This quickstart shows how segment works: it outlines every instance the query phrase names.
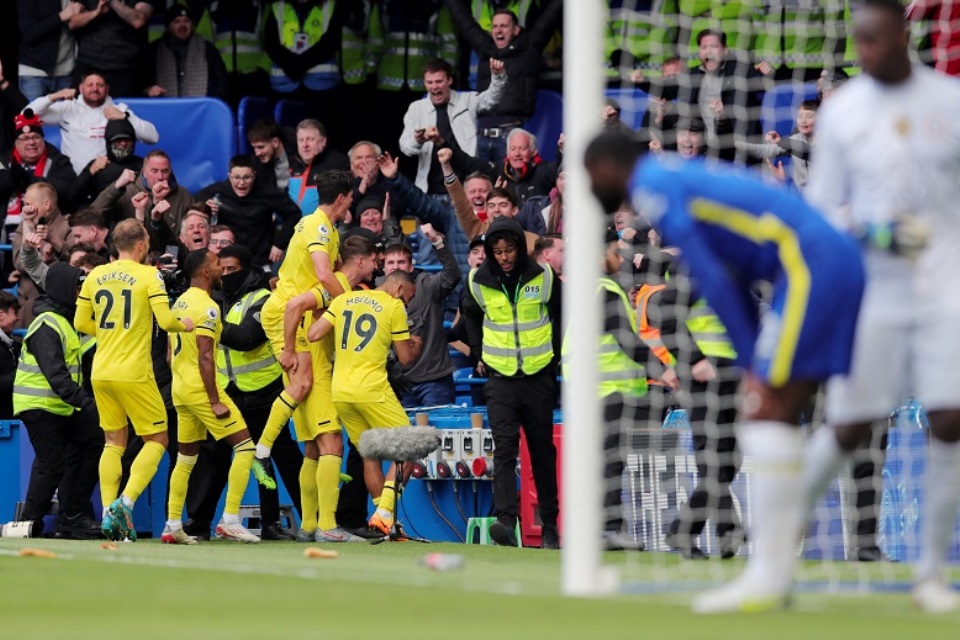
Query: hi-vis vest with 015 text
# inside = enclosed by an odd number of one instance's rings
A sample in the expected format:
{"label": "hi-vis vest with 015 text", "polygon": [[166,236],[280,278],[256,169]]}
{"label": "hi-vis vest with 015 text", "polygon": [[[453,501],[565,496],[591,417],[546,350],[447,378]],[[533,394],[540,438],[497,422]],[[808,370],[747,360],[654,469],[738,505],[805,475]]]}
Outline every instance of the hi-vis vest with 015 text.
{"label": "hi-vis vest with 015 text", "polygon": [[[735,359],[737,354],[726,332],[725,328],[713,310],[701,299],[692,306],[686,321],[686,325],[698,348],[705,356],[720,357],[728,359]],[[656,293],[665,289],[666,285],[657,285],[643,284],[637,294],[636,303],[640,337],[651,349],[661,362],[669,366],[675,365],[675,359],[663,343],[660,330],[649,325],[647,310],[650,298]]]}
{"label": "hi-vis vest with 015 text", "polygon": [[[327,31],[334,9],[334,0],[329,0],[320,7],[316,6],[312,8],[302,26],[295,9],[291,4],[281,0],[273,5],[274,17],[276,21],[281,45],[292,52],[299,53],[315,45]],[[335,56],[308,69],[303,77],[302,82],[307,88],[317,91],[328,89],[339,83],[339,67]],[[301,82],[287,77],[278,65],[272,64],[270,72],[272,86],[276,91],[287,93],[294,91]],[[297,41],[304,36],[307,38],[305,42]]]}
{"label": "hi-vis vest with 015 text", "polygon": [[472,270],[468,278],[470,293],[484,312],[482,335],[482,359],[487,366],[504,376],[512,376],[521,373],[528,375],[537,373],[549,365],[554,355],[552,345],[552,326],[546,304],[551,297],[554,284],[554,275],[550,267],[544,267],[544,271],[526,283],[519,286],[513,303],[505,291],[479,284],[474,280],[476,269]]}
{"label": "hi-vis vest with 015 text", "polygon": [[[599,396],[603,398],[614,393],[632,397],[643,397],[648,389],[645,367],[635,361],[622,349],[615,336],[605,330],[600,337],[598,348],[598,366],[599,382],[597,387]],[[598,289],[607,291],[616,295],[623,306],[633,332],[637,333],[638,329],[635,314],[625,293],[618,283],[607,277],[602,277],[598,282]],[[572,329],[568,328],[564,337],[563,350],[563,360],[564,378],[569,377],[568,355]]]}
{"label": "hi-vis vest with 015 text", "polygon": [[[217,370],[218,380],[224,388],[231,382],[235,383],[238,389],[243,392],[251,392],[261,389],[276,380],[283,372],[277,360],[269,341],[264,341],[260,346],[248,351],[239,351],[219,345],[217,355]],[[269,296],[269,291],[261,289],[247,294],[230,308],[225,318],[226,323],[239,325],[251,307],[259,301]]]}
{"label": "hi-vis vest with 015 text", "polygon": [[41,370],[35,357],[29,350],[28,340],[41,326],[47,326],[54,330],[60,337],[65,363],[73,381],[79,385],[81,381],[81,341],[79,335],[68,320],[62,316],[51,312],[44,312],[34,319],[25,336],[14,383],[13,402],[14,416],[28,410],[42,410],[57,415],[70,416],[78,409],[63,401],[53,390]]}

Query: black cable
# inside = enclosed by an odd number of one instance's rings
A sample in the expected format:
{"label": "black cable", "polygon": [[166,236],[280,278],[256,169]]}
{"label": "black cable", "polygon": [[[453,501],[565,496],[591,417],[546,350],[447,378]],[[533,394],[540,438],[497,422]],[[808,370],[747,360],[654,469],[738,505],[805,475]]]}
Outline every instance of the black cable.
{"label": "black cable", "polygon": [[403,512],[405,521],[412,531],[416,537],[421,538],[425,538],[416,528],[410,518],[405,509],[405,505],[403,499],[405,491],[400,493],[400,508]]}
{"label": "black cable", "polygon": [[454,533],[461,543],[465,543],[464,538],[450,521],[443,515],[438,506],[434,497],[433,490],[428,486],[428,493],[431,504],[437,515]]}
{"label": "black cable", "polygon": [[459,494],[458,481],[454,481],[453,488],[456,505],[458,511],[461,517],[464,522],[465,526],[468,526],[468,519],[463,509],[459,499]]}

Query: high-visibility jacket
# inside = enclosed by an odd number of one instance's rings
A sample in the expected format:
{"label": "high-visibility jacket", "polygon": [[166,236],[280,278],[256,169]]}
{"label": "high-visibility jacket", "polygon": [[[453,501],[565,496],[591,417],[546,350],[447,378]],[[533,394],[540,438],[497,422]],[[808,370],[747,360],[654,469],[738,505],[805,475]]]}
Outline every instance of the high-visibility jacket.
{"label": "high-visibility jacket", "polygon": [[472,270],[468,278],[468,286],[471,294],[485,314],[482,329],[482,359],[487,366],[504,376],[513,376],[521,372],[527,376],[537,373],[549,365],[554,357],[552,342],[553,330],[547,307],[554,285],[554,273],[546,266],[542,272],[519,286],[513,303],[505,291],[479,284],[474,279],[476,269]]}
{"label": "high-visibility jacket", "polygon": [[620,49],[632,55],[635,67],[643,70],[647,77],[659,77],[660,66],[665,59],[677,54],[671,40],[672,33],[662,15],[653,12],[636,10],[630,7],[621,5],[610,8],[605,39],[605,60],[607,64],[607,73],[610,78],[618,78],[629,74],[632,68],[622,69],[614,68],[610,61],[612,53]]}
{"label": "high-visibility jacket", "polygon": [[722,323],[714,310],[707,306],[704,300],[699,299],[691,308],[686,320],[686,326],[701,352],[707,356],[731,359],[737,359],[737,353]]}
{"label": "high-visibility jacket", "polygon": [[[335,2],[331,0],[320,6],[314,6],[302,25],[294,7],[290,3],[280,0],[272,6],[279,33],[279,39],[282,46],[292,51],[297,51],[297,35],[304,34],[307,38],[306,43],[301,45],[305,50],[317,44],[327,31],[334,11]],[[308,69],[301,81],[294,80],[286,76],[281,67],[273,63],[270,69],[271,85],[278,92],[288,93],[297,89],[301,82],[309,89],[317,91],[328,89],[338,84],[340,77],[339,66],[335,56]]]}
{"label": "high-visibility jacket", "polygon": [[41,314],[35,318],[29,327],[24,340],[14,382],[13,400],[14,416],[28,410],[42,410],[57,415],[70,416],[78,409],[64,402],[50,385],[40,368],[35,356],[29,349],[28,340],[39,328],[46,326],[54,330],[60,338],[64,356],[64,361],[73,380],[77,385],[81,385],[81,341],[79,335],[70,322],[62,316],[48,311]]}
{"label": "high-visibility jacket", "polygon": [[[599,339],[598,350],[598,371],[599,379],[597,388],[599,397],[603,398],[617,392],[625,396],[640,397],[646,395],[648,388],[647,376],[644,365],[633,360],[621,347],[615,336],[608,332],[603,332]],[[635,313],[626,294],[617,282],[607,277],[601,277],[598,283],[598,290],[613,293],[620,299],[633,332],[637,333],[638,329]],[[568,357],[571,332],[569,328],[564,336],[563,351],[563,361],[564,377],[569,377],[569,366]]]}
{"label": "high-visibility jacket", "polygon": [[[722,323],[713,310],[701,299],[692,305],[686,320],[686,326],[701,353],[706,356],[730,359],[736,359],[737,354]],[[668,366],[673,366],[676,360],[664,344],[660,330],[649,325],[647,311],[651,296],[667,287],[663,284],[657,285],[643,284],[637,294],[636,303],[639,333],[641,338],[651,349],[661,362]]]}
{"label": "high-visibility jacket", "polygon": [[831,68],[842,65],[846,35],[844,27],[844,2],[840,0],[777,0],[767,3],[767,7],[753,15],[755,28],[754,55],[756,59],[766,61],[775,67],[783,65],[793,68]]}
{"label": "high-visibility jacket", "polygon": [[372,70],[368,64],[366,58],[367,52],[366,48],[372,8],[370,0],[359,0],[356,8],[343,26],[340,57],[343,81],[347,84],[360,84],[364,82]]}
{"label": "high-visibility jacket", "polygon": [[657,292],[665,289],[666,284],[655,285],[643,284],[637,294],[636,304],[639,335],[643,341],[653,352],[662,363],[668,366],[673,366],[676,360],[663,343],[660,330],[650,326],[648,319],[647,308],[650,298]]}
{"label": "high-visibility jacket", "polygon": [[678,52],[682,57],[689,57],[692,66],[699,66],[698,49],[696,37],[699,32],[705,29],[720,29],[726,36],[728,48],[732,51],[751,51],[753,47],[753,34],[752,19],[754,13],[762,3],[758,0],[666,0],[662,3],[661,15],[666,22],[675,24],[676,41]]}
{"label": "high-visibility jacket", "polygon": [[448,61],[457,59],[457,37],[452,21],[446,8],[441,8],[426,20],[409,17],[402,3],[378,1],[371,12],[369,33],[367,43],[367,57],[370,73],[377,73],[377,89],[398,91],[406,87],[415,92],[424,92],[423,69],[425,63],[434,58],[441,58]]}
{"label": "high-visibility jacket", "polygon": [[237,11],[235,6],[229,8],[225,7],[214,11],[214,32],[211,39],[221,56],[229,73],[248,74],[261,70],[267,71],[270,67],[270,61],[265,51],[260,37],[265,21],[265,14],[258,4],[250,5],[242,12]]}
{"label": "high-visibility jacket", "polygon": [[[283,372],[277,361],[270,342],[265,340],[260,346],[248,351],[239,351],[225,347],[222,343],[218,345],[217,360],[217,373],[219,382],[225,389],[232,381],[242,392],[251,392],[261,389],[275,381]],[[225,322],[239,325],[254,304],[269,296],[267,289],[260,289],[245,295],[231,307],[225,317]]]}

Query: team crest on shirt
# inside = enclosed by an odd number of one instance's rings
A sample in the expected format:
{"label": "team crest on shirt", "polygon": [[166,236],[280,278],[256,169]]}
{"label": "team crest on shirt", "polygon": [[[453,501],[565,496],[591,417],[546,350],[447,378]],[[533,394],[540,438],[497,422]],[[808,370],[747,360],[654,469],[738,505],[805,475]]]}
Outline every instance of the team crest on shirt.
{"label": "team crest on shirt", "polygon": [[216,320],[218,316],[218,310],[215,308],[209,308],[206,313],[207,317],[212,320]]}
{"label": "team crest on shirt", "polygon": [[329,235],[329,231],[328,227],[324,224],[320,224],[318,227],[318,232],[319,234],[324,236]]}

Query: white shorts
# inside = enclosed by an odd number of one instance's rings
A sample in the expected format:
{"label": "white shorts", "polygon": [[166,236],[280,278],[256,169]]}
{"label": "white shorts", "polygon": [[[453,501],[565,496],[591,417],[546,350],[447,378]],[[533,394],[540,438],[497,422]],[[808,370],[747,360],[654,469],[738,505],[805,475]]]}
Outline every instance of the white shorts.
{"label": "white shorts", "polygon": [[940,304],[925,303],[911,294],[909,283],[884,281],[876,278],[869,282],[858,322],[854,346],[852,370],[849,376],[833,378],[827,386],[826,419],[829,424],[840,425],[884,419],[909,396],[916,396],[926,411],[960,409],[960,306],[944,301]]}

